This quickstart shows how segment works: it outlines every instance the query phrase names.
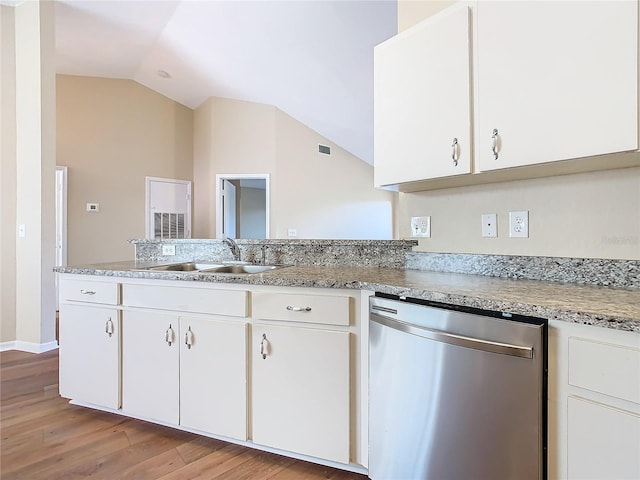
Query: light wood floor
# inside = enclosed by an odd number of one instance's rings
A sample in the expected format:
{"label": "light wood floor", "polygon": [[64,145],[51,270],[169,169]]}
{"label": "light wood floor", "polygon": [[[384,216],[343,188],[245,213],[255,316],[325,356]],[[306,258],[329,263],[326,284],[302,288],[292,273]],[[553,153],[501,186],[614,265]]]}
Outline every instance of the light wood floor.
{"label": "light wood floor", "polygon": [[251,449],[128,418],[71,405],[58,395],[58,352],[54,351],[38,355],[15,351],[0,352],[1,401],[0,430],[1,437],[0,476],[2,480],[77,479],[84,478],[116,480],[129,479],[151,479],[178,480],[197,479],[296,480],[300,479],[363,480],[367,477]]}

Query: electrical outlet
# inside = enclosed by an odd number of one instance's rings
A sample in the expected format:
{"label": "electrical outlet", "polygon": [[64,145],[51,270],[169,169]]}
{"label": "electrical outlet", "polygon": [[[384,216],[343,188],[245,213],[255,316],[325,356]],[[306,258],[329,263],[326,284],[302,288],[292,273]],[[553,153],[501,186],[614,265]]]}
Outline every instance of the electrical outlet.
{"label": "electrical outlet", "polygon": [[411,237],[423,237],[427,238],[431,237],[430,216],[424,216],[420,217],[411,217]]}
{"label": "electrical outlet", "polygon": [[298,229],[289,227],[287,231],[287,234],[289,238],[293,238],[297,237],[297,230]]}
{"label": "electrical outlet", "polygon": [[497,214],[481,214],[482,230],[482,237],[497,237]]}
{"label": "electrical outlet", "polygon": [[174,256],[175,254],[175,245],[162,245],[162,255],[165,256]]}
{"label": "electrical outlet", "polygon": [[529,238],[529,230],[528,226],[529,220],[529,211],[515,211],[513,212],[509,212],[509,236],[512,237]]}

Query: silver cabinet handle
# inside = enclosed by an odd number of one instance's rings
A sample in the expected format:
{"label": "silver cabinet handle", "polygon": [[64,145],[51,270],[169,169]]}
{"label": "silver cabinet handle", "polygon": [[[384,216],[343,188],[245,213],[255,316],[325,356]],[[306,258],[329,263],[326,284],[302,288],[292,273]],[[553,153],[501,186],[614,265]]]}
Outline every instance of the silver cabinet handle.
{"label": "silver cabinet handle", "polygon": [[499,138],[499,134],[497,129],[493,129],[492,136],[492,151],[494,156],[494,160],[497,160],[499,155],[498,154],[499,146],[498,148]]}
{"label": "silver cabinet handle", "polygon": [[286,310],[296,312],[309,312],[313,309],[310,307],[302,307],[292,306],[288,306],[287,305]]}
{"label": "silver cabinet handle", "polygon": [[269,347],[268,341],[266,337],[266,334],[262,334],[262,339],[260,343],[260,354],[264,360],[266,358],[268,354],[268,345]]}
{"label": "silver cabinet handle", "polygon": [[165,340],[169,347],[170,346],[171,346],[174,340],[174,332],[172,328],[171,323],[165,333]]}
{"label": "silver cabinet handle", "polygon": [[111,317],[109,317],[106,323],[105,328],[105,333],[108,334],[109,337],[111,337],[114,332],[114,326]]}
{"label": "silver cabinet handle", "polygon": [[459,154],[459,145],[458,140],[457,138],[453,138],[452,149],[452,158],[454,166],[458,166]]}
{"label": "silver cabinet handle", "polygon": [[93,291],[81,289],[80,292],[81,294],[86,295],[93,295],[97,292],[95,291]]}
{"label": "silver cabinet handle", "polygon": [[185,343],[188,349],[192,349],[191,348],[193,344],[193,333],[191,330],[190,325],[186,333],[185,334]]}

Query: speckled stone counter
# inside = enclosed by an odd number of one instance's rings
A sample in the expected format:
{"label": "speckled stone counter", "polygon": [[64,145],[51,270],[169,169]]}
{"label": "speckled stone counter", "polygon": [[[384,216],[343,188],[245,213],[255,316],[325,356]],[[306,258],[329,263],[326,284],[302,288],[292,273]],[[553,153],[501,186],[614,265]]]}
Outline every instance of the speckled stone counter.
{"label": "speckled stone counter", "polygon": [[640,333],[640,290],[520,279],[497,278],[488,276],[375,267],[296,265],[259,274],[245,275],[198,273],[135,271],[131,269],[146,265],[132,261],[75,267],[56,267],[56,271],[61,273],[95,275],[126,278],[145,278],[159,280],[173,280],[295,287],[338,288],[360,289],[490,310],[501,311]]}

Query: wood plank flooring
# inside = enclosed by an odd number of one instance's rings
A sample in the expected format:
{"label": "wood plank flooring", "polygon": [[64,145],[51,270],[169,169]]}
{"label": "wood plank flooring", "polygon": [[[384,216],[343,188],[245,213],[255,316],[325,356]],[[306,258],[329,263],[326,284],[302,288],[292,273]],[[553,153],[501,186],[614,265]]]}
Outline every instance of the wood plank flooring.
{"label": "wood plank flooring", "polygon": [[231,480],[299,480],[303,479],[366,480],[366,476],[343,471],[252,449],[116,415],[71,405],[58,395],[58,351],[38,355],[15,351],[0,352],[0,476],[2,480],[100,479],[177,480],[200,479]]}

